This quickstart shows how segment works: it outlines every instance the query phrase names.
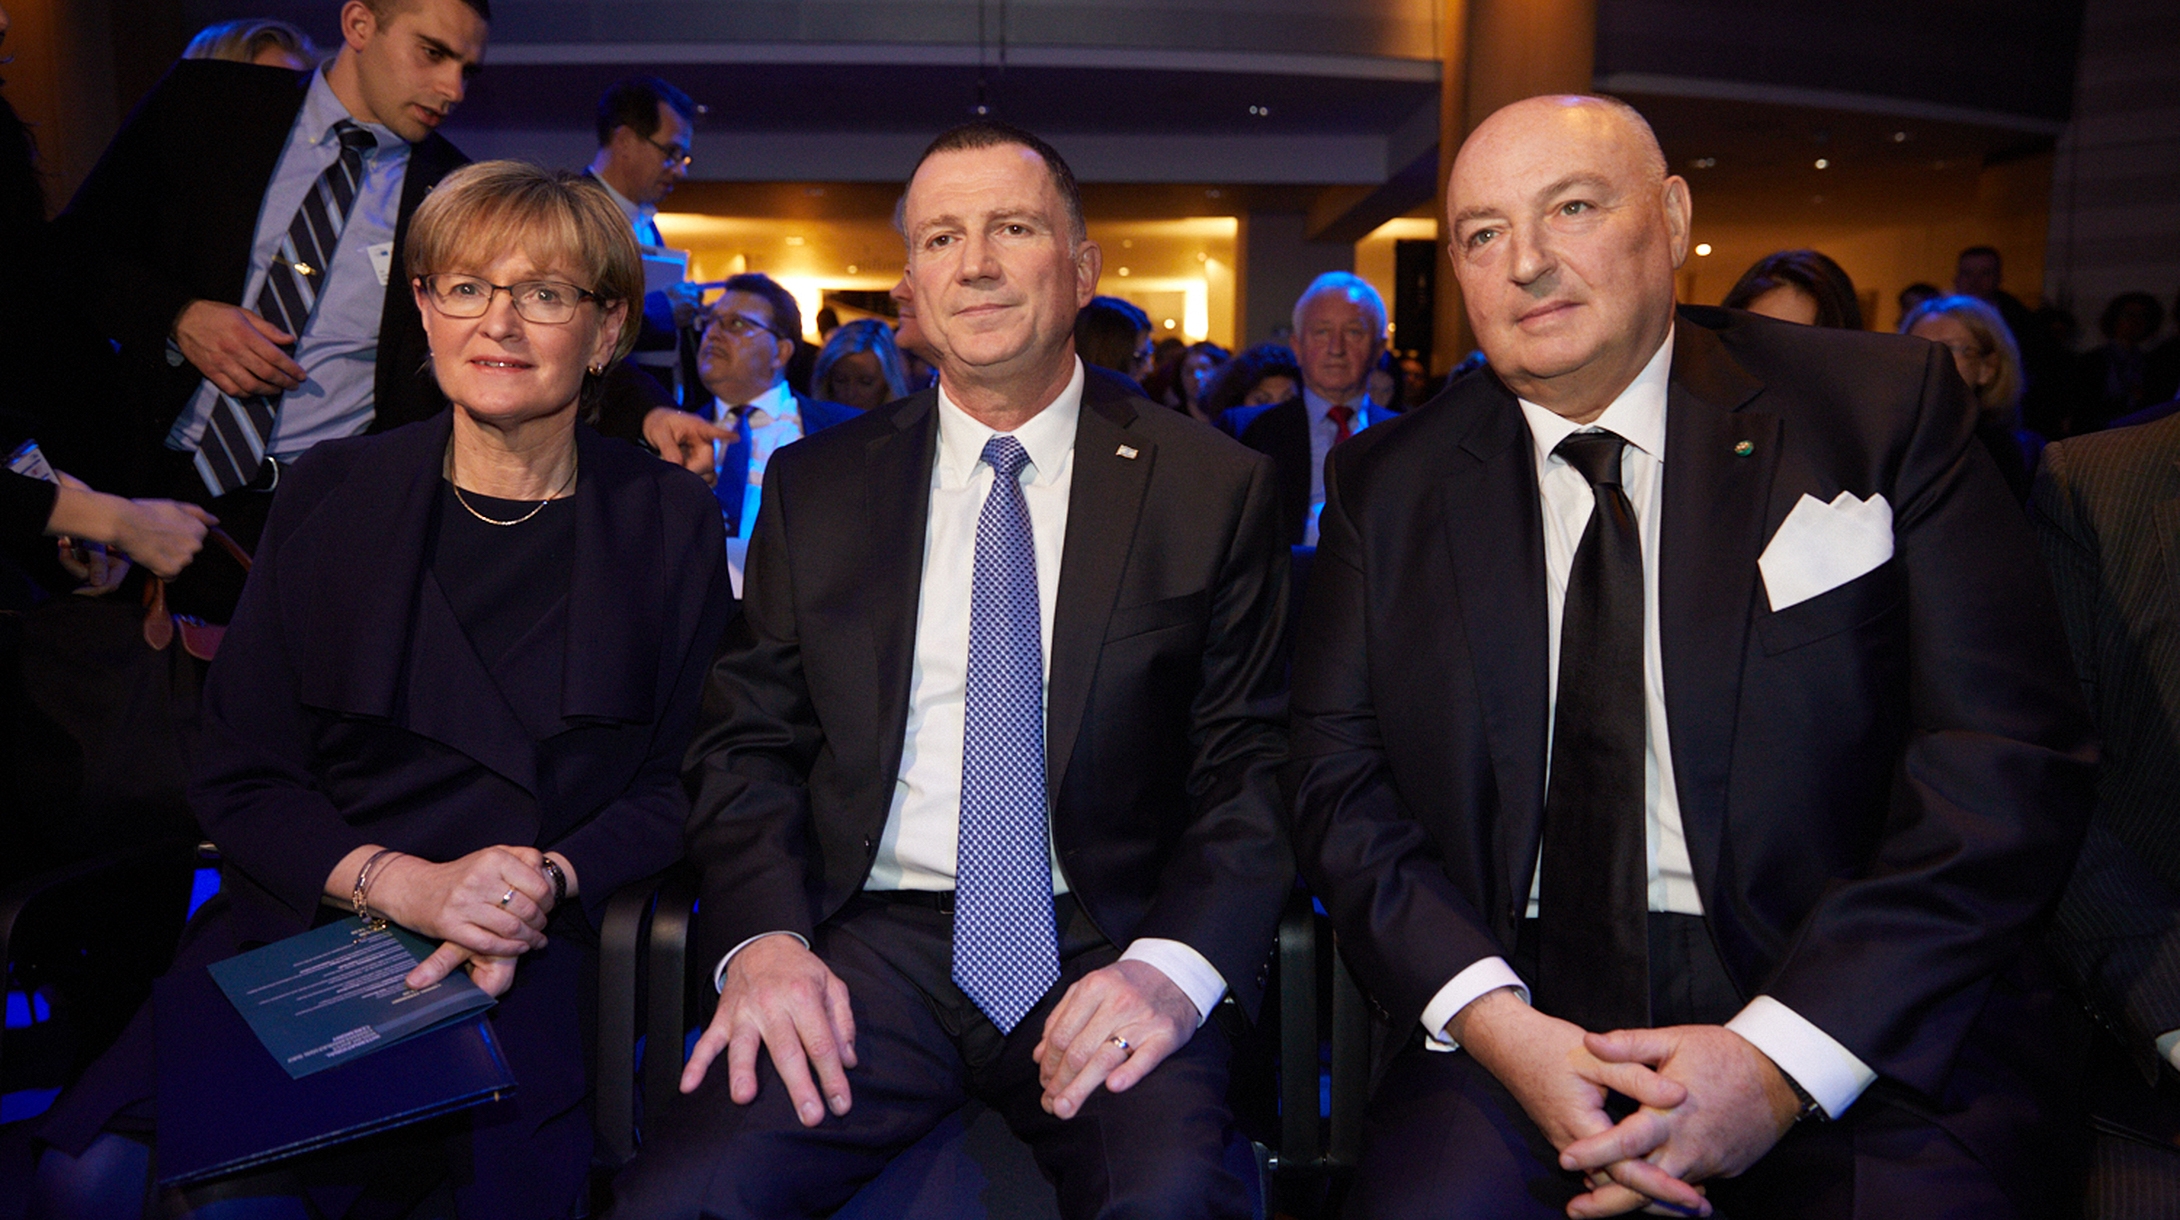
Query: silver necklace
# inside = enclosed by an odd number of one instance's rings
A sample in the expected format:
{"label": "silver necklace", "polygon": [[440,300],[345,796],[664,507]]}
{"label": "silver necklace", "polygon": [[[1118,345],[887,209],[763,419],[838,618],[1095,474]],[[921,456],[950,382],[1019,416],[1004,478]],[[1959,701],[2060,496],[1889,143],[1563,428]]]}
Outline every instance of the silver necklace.
{"label": "silver necklace", "polygon": [[449,483],[462,507],[478,520],[493,526],[508,527],[521,524],[536,516],[548,503],[564,494],[573,483],[579,464],[579,454],[571,463],[570,472],[561,486],[522,516],[511,520],[501,520],[487,516],[476,509],[466,500],[458,483],[451,476],[451,453],[450,456]]}

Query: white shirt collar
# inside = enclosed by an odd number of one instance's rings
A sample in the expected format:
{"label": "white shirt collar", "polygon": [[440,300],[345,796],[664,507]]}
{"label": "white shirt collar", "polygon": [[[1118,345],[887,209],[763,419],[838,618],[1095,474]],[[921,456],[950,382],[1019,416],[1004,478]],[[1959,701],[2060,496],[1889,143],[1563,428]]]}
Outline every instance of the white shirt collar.
{"label": "white shirt collar", "polygon": [[798,414],[798,405],[784,378],[745,403],[731,403],[715,396],[713,414],[714,421],[724,420],[732,406],[746,405],[765,411],[776,420],[788,416]]}
{"label": "white shirt collar", "polygon": [[[1323,422],[1332,406],[1337,404],[1305,386],[1302,395],[1306,412],[1312,425]],[[1367,414],[1370,402],[1366,389],[1350,405],[1355,411],[1358,420]]]}
{"label": "white shirt collar", "polygon": [[[1083,364],[1077,357],[1069,382],[1045,408],[1011,433],[1024,447],[1034,471],[1033,485],[1050,484],[1057,476],[1074,444],[1085,381]],[[954,487],[966,484],[981,458],[985,444],[997,433],[952,402],[942,385],[938,391],[939,427],[939,466],[943,482]]]}
{"label": "white shirt collar", "polygon": [[641,230],[645,224],[650,223],[658,210],[655,205],[635,203],[621,194],[601,174],[591,173],[592,177],[606,192],[630,223],[632,230]]}
{"label": "white shirt collar", "polygon": [[1641,371],[1597,419],[1586,425],[1576,424],[1542,406],[1524,399],[1518,400],[1529,427],[1541,469],[1558,444],[1570,434],[1590,428],[1611,431],[1662,464],[1664,454],[1666,409],[1674,334],[1670,327],[1663,343]]}

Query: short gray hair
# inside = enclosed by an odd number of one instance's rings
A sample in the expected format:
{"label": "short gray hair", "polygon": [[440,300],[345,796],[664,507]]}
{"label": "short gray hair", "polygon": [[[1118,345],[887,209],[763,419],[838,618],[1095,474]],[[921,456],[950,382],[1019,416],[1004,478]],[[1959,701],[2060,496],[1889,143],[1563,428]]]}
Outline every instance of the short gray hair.
{"label": "short gray hair", "polygon": [[1360,304],[1375,317],[1377,337],[1384,338],[1388,321],[1387,309],[1382,297],[1375,288],[1359,276],[1343,271],[1328,271],[1317,276],[1297,299],[1290,319],[1298,338],[1302,330],[1301,316],[1304,306],[1313,296],[1328,292],[1337,292]]}

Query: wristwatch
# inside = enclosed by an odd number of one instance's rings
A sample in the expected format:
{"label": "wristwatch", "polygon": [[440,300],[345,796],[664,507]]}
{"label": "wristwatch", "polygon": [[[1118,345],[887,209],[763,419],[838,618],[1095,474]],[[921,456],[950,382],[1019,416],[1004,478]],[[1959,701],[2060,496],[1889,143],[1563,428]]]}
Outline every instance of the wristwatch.
{"label": "wristwatch", "polygon": [[1781,1069],[1780,1073],[1792,1091],[1798,1103],[1798,1108],[1793,1120],[1796,1125],[1804,1121],[1827,1122],[1830,1117],[1823,1108],[1792,1076]]}

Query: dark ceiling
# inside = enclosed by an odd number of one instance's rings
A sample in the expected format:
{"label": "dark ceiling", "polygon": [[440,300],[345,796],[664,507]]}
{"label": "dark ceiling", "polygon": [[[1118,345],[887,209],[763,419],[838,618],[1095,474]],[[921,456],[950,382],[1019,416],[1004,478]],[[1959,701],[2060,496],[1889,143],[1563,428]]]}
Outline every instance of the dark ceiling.
{"label": "dark ceiling", "polygon": [[992,115],[1041,132],[1157,132],[1217,135],[1286,133],[1382,135],[1438,96],[1435,82],[1144,70],[1014,67],[980,74],[972,65],[680,64],[489,64],[456,117],[457,124],[511,128],[588,127],[594,99],[614,80],[641,71],[657,71],[709,109],[698,129],[762,132],[884,131],[935,132],[967,119],[981,99]]}

